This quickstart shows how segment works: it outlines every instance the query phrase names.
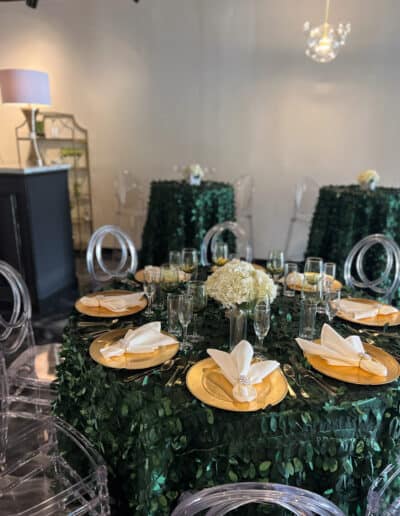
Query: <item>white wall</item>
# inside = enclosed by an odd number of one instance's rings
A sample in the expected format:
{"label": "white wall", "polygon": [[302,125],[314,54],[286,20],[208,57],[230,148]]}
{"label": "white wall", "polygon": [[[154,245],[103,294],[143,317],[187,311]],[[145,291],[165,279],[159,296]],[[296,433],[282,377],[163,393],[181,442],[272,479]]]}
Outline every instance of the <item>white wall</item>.
{"label": "white wall", "polygon": [[[332,21],[351,21],[353,30],[346,46],[335,62],[320,66],[304,56],[303,22],[308,19],[314,24],[322,21],[324,2],[320,0],[143,0],[137,5],[130,0],[40,0],[38,10],[32,11],[19,2],[0,3],[0,67],[29,67],[50,72],[54,110],[76,113],[78,121],[89,128],[96,226],[113,220],[112,180],[116,171],[128,167],[145,179],[172,176],[172,166],[195,161],[216,168],[220,179],[230,181],[244,173],[250,173],[256,181],[255,210],[256,257],[263,257],[269,248],[283,246],[291,211],[294,184],[303,174],[314,176],[321,184],[353,182],[358,172],[366,168],[377,168],[385,185],[399,185],[399,103],[400,79],[398,67],[400,2],[396,0],[338,0],[332,3]],[[5,163],[16,159],[14,128],[21,116],[15,108],[0,105],[0,157]]]}

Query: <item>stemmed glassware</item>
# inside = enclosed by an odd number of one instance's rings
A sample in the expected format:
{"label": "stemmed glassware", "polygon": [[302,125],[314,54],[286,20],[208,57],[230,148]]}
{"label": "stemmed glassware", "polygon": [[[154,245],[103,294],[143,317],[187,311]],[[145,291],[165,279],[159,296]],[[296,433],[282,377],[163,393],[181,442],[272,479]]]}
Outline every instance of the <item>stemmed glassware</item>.
{"label": "stemmed glassware", "polygon": [[256,352],[254,357],[264,359],[263,350],[263,344],[265,338],[269,332],[270,328],[270,305],[268,297],[264,298],[266,299],[259,300],[255,306],[254,311],[254,318],[253,322],[254,328],[257,338],[257,343],[255,347]]}
{"label": "stemmed glassware", "polygon": [[178,314],[179,320],[183,330],[183,337],[181,345],[181,350],[184,351],[192,349],[192,344],[188,340],[188,327],[192,319],[193,315],[193,297],[189,295],[182,295],[179,300],[179,310]]}
{"label": "stemmed glassware", "polygon": [[303,298],[307,297],[311,299],[316,303],[320,302],[322,297],[323,281],[323,260],[318,257],[308,257],[305,264],[304,271],[304,276],[302,294]]}
{"label": "stemmed glassware", "polygon": [[197,330],[198,314],[206,308],[207,304],[207,295],[206,286],[205,282],[201,281],[189,281],[187,284],[187,294],[192,296],[193,300],[193,310],[194,314],[193,319],[193,333],[189,337],[191,341],[195,342],[199,342],[203,340],[203,337],[199,334]]}
{"label": "stemmed glassware", "polygon": [[277,250],[272,250],[269,254],[267,259],[266,266],[267,272],[270,273],[275,283],[277,283],[279,279],[282,275],[284,270],[284,252]]}
{"label": "stemmed glassware", "polygon": [[178,268],[179,269],[181,268],[182,262],[182,255],[181,251],[180,251],[173,250],[169,252],[169,264]]}
{"label": "stemmed glassware", "polygon": [[191,277],[195,277],[197,272],[198,266],[198,253],[196,249],[192,248],[184,248],[182,251],[182,262],[181,269],[186,273],[191,275]]}
{"label": "stemmed glassware", "polygon": [[328,318],[329,322],[331,322],[337,314],[339,310],[339,306],[341,297],[341,289],[334,289],[327,286],[324,291],[324,305],[325,312]]}
{"label": "stemmed glassware", "polygon": [[220,266],[224,265],[228,262],[229,258],[229,251],[228,244],[220,240],[218,240],[212,250],[212,258],[213,262],[216,266]]}
{"label": "stemmed glassware", "polygon": [[152,308],[153,302],[156,292],[157,287],[156,280],[157,279],[154,270],[148,270],[150,269],[144,271],[144,275],[143,290],[148,302],[146,310],[144,313],[144,317],[152,317],[154,313]]}
{"label": "stemmed glassware", "polygon": [[160,277],[161,289],[165,297],[166,297],[168,293],[173,293],[177,291],[179,284],[179,270],[175,266],[168,264],[162,264],[160,270]]}

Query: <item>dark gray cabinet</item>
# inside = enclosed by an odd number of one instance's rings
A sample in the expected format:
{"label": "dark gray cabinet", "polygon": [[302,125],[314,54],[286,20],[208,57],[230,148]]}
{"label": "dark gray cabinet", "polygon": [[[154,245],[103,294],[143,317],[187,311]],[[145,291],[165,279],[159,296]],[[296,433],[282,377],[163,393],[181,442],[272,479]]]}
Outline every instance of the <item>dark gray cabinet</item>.
{"label": "dark gray cabinet", "polygon": [[[52,298],[66,289],[75,288],[76,284],[68,187],[68,165],[56,165],[29,169],[0,169],[0,259],[8,262],[21,272],[29,288],[34,308],[43,311]],[[5,290],[4,285],[0,292],[0,301]]]}

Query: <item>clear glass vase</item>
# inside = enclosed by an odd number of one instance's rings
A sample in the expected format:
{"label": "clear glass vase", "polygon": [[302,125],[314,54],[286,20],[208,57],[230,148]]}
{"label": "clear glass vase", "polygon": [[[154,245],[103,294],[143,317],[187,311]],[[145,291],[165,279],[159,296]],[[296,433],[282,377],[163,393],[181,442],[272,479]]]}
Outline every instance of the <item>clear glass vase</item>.
{"label": "clear glass vase", "polygon": [[247,338],[247,309],[244,308],[237,305],[232,305],[229,310],[230,330],[230,351],[242,340]]}

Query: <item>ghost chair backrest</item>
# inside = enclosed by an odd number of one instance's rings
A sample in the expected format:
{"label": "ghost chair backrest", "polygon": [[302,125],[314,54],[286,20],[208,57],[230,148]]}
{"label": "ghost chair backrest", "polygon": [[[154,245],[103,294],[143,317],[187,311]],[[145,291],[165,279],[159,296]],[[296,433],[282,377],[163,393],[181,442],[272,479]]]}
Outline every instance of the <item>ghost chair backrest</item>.
{"label": "ghost chair backrest", "polygon": [[[135,274],[138,264],[137,252],[133,242],[129,236],[117,226],[111,225],[107,225],[99,228],[94,232],[90,239],[87,250],[86,257],[87,268],[90,275],[94,282],[99,283],[103,283],[115,279],[123,279],[129,274]],[[107,263],[104,254],[104,241],[106,237],[114,237],[119,246],[121,254],[119,261],[116,265],[111,262]]]}
{"label": "ghost chair backrest", "polygon": [[317,494],[298,488],[279,484],[263,483],[241,483],[227,484],[204,490],[185,497],[172,513],[172,516],[194,516],[201,513],[210,516],[221,516],[251,504],[280,506],[298,516],[344,516],[343,512],[334,504]]}
{"label": "ghost chair backrest", "polygon": [[238,242],[242,243],[244,246],[247,261],[252,262],[253,254],[252,248],[245,230],[237,222],[231,221],[227,221],[217,224],[209,229],[202,241],[200,253],[201,257],[201,263],[204,267],[210,265],[208,258],[208,251],[210,243],[211,245],[211,253],[214,249],[218,240],[224,231],[229,231],[234,234]]}
{"label": "ghost chair backrest", "polygon": [[[400,249],[394,240],[382,234],[372,234],[360,240],[351,250],[345,261],[344,270],[344,277],[346,285],[351,288],[368,289],[382,297],[386,301],[390,303],[400,284]],[[384,265],[383,270],[374,279],[370,279],[366,270],[368,262],[367,252],[376,245],[382,246],[384,256]]]}

